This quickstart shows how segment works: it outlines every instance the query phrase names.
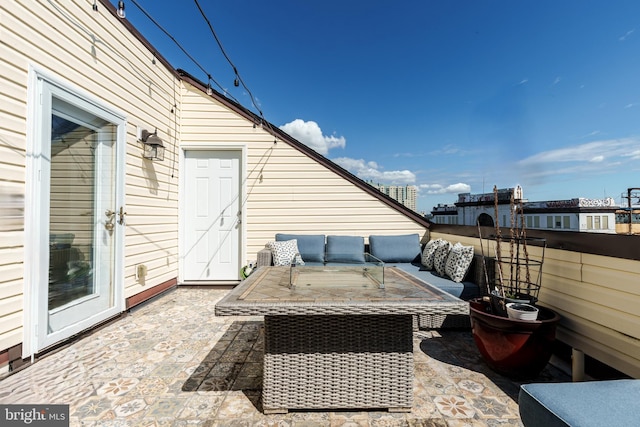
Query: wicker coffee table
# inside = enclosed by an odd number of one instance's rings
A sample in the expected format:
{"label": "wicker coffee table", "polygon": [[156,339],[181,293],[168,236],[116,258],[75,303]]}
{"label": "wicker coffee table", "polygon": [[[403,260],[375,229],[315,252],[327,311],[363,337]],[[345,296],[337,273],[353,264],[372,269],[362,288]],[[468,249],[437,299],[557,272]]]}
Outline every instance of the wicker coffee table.
{"label": "wicker coffee table", "polygon": [[383,282],[379,270],[372,273],[363,267],[307,267],[298,270],[299,276],[289,267],[261,267],[224,297],[215,307],[216,316],[244,316],[263,315],[265,320],[265,339],[262,405],[265,413],[284,413],[291,409],[387,409],[391,411],[411,411],[413,396],[413,314],[469,314],[467,303],[395,268],[384,268]]}

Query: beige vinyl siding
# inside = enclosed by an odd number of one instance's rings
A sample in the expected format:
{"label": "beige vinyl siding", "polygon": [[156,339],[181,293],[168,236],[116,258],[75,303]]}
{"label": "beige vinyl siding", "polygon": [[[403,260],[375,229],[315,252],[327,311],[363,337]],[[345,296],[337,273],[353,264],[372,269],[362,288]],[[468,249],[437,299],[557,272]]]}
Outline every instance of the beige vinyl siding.
{"label": "beige vinyl siding", "polygon": [[[121,21],[114,17],[102,5],[94,12],[90,1],[80,0],[38,2],[26,0],[0,3],[0,32],[2,36],[0,47],[0,187],[0,203],[7,198],[19,200],[22,207],[25,193],[25,177],[27,125],[27,91],[29,65],[33,65],[54,75],[97,100],[123,113],[127,119],[126,190],[125,297],[133,295],[177,276],[177,205],[178,175],[176,155],[176,142],[179,138],[179,127],[175,119],[180,106],[178,79],[158,61],[153,65],[153,54],[126,29]],[[3,232],[9,227],[12,239],[0,239],[0,351],[20,343],[22,339],[22,302],[24,287],[24,220],[21,216],[8,224],[4,218],[0,226]],[[164,162],[150,162],[141,158],[141,146],[136,140],[137,125],[152,131],[156,128],[167,149]],[[135,264],[146,263],[150,272],[143,282],[135,281]]]}
{"label": "beige vinyl siding", "polygon": [[189,145],[217,145],[243,143],[248,145],[246,180],[247,201],[244,208],[246,212],[246,260],[255,259],[258,251],[279,232],[318,234],[360,235],[366,237],[371,234],[398,234],[419,233],[422,238],[426,229],[369,194],[344,178],[280,139],[274,145],[274,137],[258,126],[254,128],[253,123],[214,101],[198,90],[188,86],[183,96],[182,143]]}
{"label": "beige vinyl siding", "polygon": [[22,316],[24,257],[23,243],[24,235],[24,196],[26,149],[25,143],[26,133],[26,73],[15,65],[17,55],[10,48],[10,32],[7,27],[12,22],[5,9],[9,4],[5,2],[0,5],[0,33],[3,39],[0,45],[0,107],[0,310],[0,350],[19,344],[22,340],[23,330]]}
{"label": "beige vinyl siding", "polygon": [[602,256],[561,251],[551,251],[549,258],[549,274],[545,274],[541,301],[558,311],[563,318],[559,338],[574,347],[633,377],[640,378],[640,297],[640,290],[637,285],[640,281],[640,261],[620,259]]}
{"label": "beige vinyl siding", "polygon": [[[640,378],[640,295],[640,261],[623,259],[548,248],[545,253],[540,303],[557,311],[562,317],[557,333],[557,339],[575,348],[632,377]],[[442,238],[452,242],[461,241],[474,246],[476,253],[480,253],[479,240],[455,235],[433,232],[431,238]],[[485,252],[493,254],[493,241],[490,245],[483,243]],[[540,248],[530,248],[531,257],[540,256]],[[508,257],[508,246],[502,248],[502,257]]]}

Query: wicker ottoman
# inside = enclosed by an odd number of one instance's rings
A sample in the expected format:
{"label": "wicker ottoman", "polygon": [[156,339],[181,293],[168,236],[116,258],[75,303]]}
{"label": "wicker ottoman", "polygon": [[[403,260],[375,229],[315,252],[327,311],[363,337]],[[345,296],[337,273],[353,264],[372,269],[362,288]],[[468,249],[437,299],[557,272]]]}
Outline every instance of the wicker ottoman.
{"label": "wicker ottoman", "polygon": [[294,409],[385,408],[391,411],[410,411],[412,403],[413,366],[412,315],[316,315],[312,316],[265,316],[265,343],[263,389],[263,407],[265,413],[281,413]]}

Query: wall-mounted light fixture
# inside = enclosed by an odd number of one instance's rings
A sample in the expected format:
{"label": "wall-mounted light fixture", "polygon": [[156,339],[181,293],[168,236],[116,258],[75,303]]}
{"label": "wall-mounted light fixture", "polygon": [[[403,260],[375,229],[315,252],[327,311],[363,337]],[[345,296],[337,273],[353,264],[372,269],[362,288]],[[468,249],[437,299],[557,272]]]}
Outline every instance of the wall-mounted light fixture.
{"label": "wall-mounted light fixture", "polygon": [[118,2],[117,12],[117,16],[122,19],[123,19],[126,17],[124,1],[120,0]]}
{"label": "wall-mounted light fixture", "polygon": [[139,140],[143,143],[143,157],[147,159],[153,160],[164,161],[164,156],[165,148],[161,139],[157,135],[157,130],[152,133],[144,129],[141,132]]}

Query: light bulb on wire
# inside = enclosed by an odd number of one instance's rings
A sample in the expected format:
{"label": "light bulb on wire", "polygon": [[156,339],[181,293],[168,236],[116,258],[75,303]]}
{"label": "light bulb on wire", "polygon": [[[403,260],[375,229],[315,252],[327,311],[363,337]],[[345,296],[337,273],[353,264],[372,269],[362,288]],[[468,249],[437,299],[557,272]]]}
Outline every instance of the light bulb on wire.
{"label": "light bulb on wire", "polygon": [[117,16],[122,19],[123,19],[126,17],[124,1],[120,0],[118,1]]}

